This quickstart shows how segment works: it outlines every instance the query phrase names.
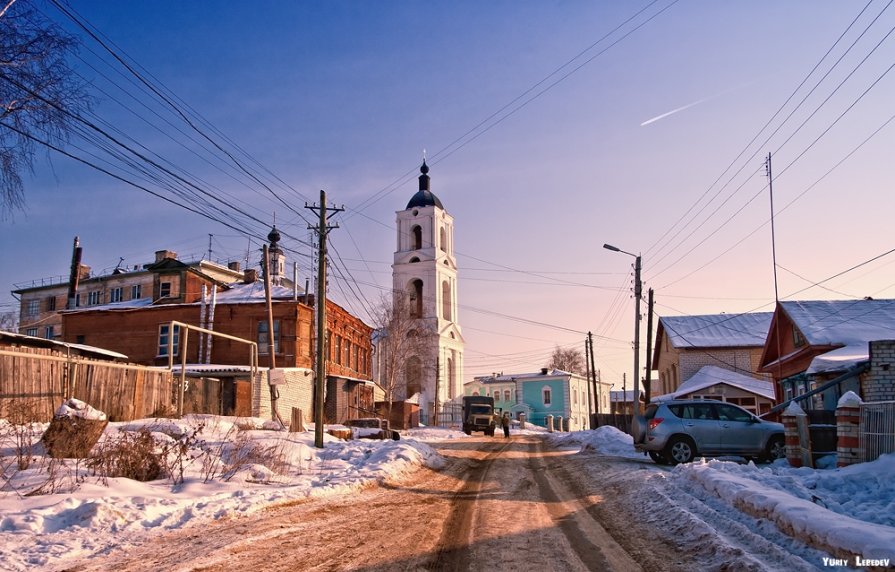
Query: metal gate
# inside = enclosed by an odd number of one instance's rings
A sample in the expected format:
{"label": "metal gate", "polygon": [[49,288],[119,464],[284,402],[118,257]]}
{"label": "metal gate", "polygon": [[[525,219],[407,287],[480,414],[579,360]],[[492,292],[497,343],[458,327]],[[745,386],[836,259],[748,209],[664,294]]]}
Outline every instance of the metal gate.
{"label": "metal gate", "polygon": [[441,410],[438,414],[437,424],[439,427],[454,428],[462,427],[462,403],[445,403],[440,406]]}
{"label": "metal gate", "polygon": [[895,401],[885,401],[883,402],[866,402],[861,405],[861,411],[859,445],[864,457],[863,462],[875,461],[880,455],[895,452]]}

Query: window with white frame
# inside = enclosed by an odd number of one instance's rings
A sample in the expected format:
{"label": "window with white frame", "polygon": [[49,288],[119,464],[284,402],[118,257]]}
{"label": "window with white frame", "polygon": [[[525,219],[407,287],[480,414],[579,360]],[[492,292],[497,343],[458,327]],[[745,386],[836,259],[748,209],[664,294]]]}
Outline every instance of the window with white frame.
{"label": "window with white frame", "polygon": [[159,298],[166,298],[171,296],[172,285],[171,282],[161,282],[159,289]]}
{"label": "window with white frame", "polygon": [[45,327],[44,335],[45,339],[49,339],[50,340],[54,339],[54,326],[50,325]]}
{"label": "window with white frame", "polygon": [[34,327],[36,328],[27,328],[26,331],[26,335],[34,337],[37,337],[38,333],[38,328]]}
{"label": "window with white frame", "polygon": [[97,305],[101,303],[102,292],[97,290],[98,291],[92,291],[88,293],[88,305]]}
{"label": "window with white frame", "polygon": [[26,311],[27,316],[35,316],[39,314],[40,308],[40,299],[32,299],[27,302]]}
{"label": "window with white frame", "polygon": [[159,347],[157,356],[168,356],[169,343],[169,339],[172,345],[172,355],[176,356],[179,352],[179,337],[180,329],[179,325],[174,325],[172,332],[171,324],[161,324],[159,327],[158,348]]}
{"label": "window with white frame", "polygon": [[511,397],[511,393],[510,390],[504,390],[504,400],[506,401],[510,401]]}
{"label": "window with white frame", "polygon": [[546,407],[552,404],[552,391],[550,387],[542,387],[542,395],[543,403]]}
{"label": "window with white frame", "polygon": [[110,290],[110,303],[121,302],[123,299],[123,290],[121,287],[117,287]]}
{"label": "window with white frame", "polygon": [[134,285],[132,285],[131,290],[131,299],[138,299],[142,298],[142,285],[138,284]]}
{"label": "window with white frame", "polygon": [[[269,329],[268,322],[266,320],[258,322],[257,333],[257,341],[259,354],[264,355],[269,355],[268,340],[268,333]],[[274,331],[273,344],[275,353],[280,353],[280,320],[274,320]]]}

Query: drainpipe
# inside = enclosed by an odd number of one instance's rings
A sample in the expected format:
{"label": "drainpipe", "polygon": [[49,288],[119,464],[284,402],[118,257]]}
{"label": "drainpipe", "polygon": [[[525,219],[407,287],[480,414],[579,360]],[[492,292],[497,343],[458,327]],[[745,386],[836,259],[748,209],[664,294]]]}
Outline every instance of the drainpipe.
{"label": "drainpipe", "polygon": [[[216,296],[217,290],[213,286],[211,289],[211,297],[207,321],[207,330],[214,331],[214,317],[216,305]],[[205,355],[205,364],[211,364],[211,358],[213,342],[213,336],[210,334],[206,334],[207,343]]]}

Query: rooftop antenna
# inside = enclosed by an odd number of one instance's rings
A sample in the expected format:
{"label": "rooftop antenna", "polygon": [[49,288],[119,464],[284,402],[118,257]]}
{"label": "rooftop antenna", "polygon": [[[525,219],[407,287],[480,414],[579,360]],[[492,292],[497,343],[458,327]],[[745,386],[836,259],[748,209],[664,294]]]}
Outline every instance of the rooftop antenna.
{"label": "rooftop antenna", "polygon": [[112,271],[114,272],[120,269],[122,262],[126,259],[123,257],[119,257],[119,261],[114,270]]}
{"label": "rooftop antenna", "polygon": [[208,252],[207,260],[210,262],[212,261],[212,244],[213,234],[209,233],[208,236],[209,237]]}

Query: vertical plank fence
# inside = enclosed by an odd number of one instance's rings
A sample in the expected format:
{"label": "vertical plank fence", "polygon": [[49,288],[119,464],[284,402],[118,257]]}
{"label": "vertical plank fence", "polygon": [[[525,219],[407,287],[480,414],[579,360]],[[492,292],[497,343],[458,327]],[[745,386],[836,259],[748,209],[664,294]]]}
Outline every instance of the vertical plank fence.
{"label": "vertical plank fence", "polygon": [[27,401],[34,409],[37,420],[46,422],[51,419],[56,408],[67,398],[74,397],[106,413],[110,421],[125,421],[147,417],[164,410],[170,411],[173,405],[174,381],[170,369],[117,363],[67,356],[45,349],[17,348],[13,350],[0,350],[0,417],[16,401]]}

